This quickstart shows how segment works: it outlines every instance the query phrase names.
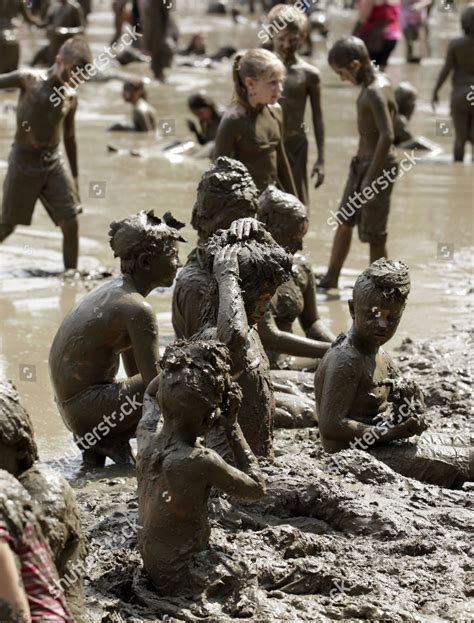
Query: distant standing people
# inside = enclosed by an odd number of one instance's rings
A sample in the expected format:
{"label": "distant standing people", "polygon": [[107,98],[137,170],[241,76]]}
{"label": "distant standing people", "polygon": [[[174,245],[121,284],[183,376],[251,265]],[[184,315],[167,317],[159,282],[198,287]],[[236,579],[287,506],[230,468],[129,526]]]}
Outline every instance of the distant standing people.
{"label": "distant standing people", "polygon": [[161,81],[165,81],[165,75],[164,70],[170,67],[172,63],[179,35],[178,29],[172,15],[172,7],[171,3],[159,2],[156,0],[143,0],[143,7],[141,11],[145,47],[147,51],[151,56],[151,68],[156,78]]}
{"label": "distant standing people", "polygon": [[358,19],[353,34],[364,41],[369,52],[370,57],[383,72],[388,62],[389,58],[401,36],[400,25],[400,5],[399,0],[360,0],[358,11]]}
{"label": "distant standing people", "polygon": [[220,123],[216,138],[214,157],[225,156],[239,160],[247,167],[259,191],[263,192],[272,183],[286,192],[297,195],[296,187],[283,143],[283,115],[281,107],[277,102],[282,93],[286,70],[281,60],[273,53],[263,49],[250,49],[245,54],[236,56],[233,65],[233,76],[235,92],[234,104],[227,110]]}
{"label": "distant standing people", "polygon": [[405,40],[406,46],[406,59],[408,63],[417,63],[421,62],[421,44],[422,32],[424,30],[425,46],[429,52],[429,44],[428,9],[434,0],[401,0],[400,23]]}
{"label": "distant standing people", "polygon": [[26,0],[0,0],[0,74],[8,73],[17,69],[19,61],[20,48],[17,29],[13,20],[20,14],[28,23],[41,27],[43,22],[32,14],[27,4]]}
{"label": "distant standing people", "polygon": [[463,11],[461,17],[461,24],[464,35],[451,40],[448,47],[446,58],[433,91],[432,102],[434,108],[438,102],[438,92],[452,71],[451,116],[453,121],[455,134],[454,147],[454,161],[462,162],[464,158],[465,145],[467,142],[471,143],[471,154],[474,162],[474,3],[470,3]]}
{"label": "distant standing people", "polygon": [[70,38],[76,35],[83,34],[85,29],[85,18],[81,5],[74,0],[57,0],[49,9],[46,16],[45,23],[49,44],[37,52],[32,62],[32,66],[41,65],[49,66],[55,62],[55,59],[62,44]]}

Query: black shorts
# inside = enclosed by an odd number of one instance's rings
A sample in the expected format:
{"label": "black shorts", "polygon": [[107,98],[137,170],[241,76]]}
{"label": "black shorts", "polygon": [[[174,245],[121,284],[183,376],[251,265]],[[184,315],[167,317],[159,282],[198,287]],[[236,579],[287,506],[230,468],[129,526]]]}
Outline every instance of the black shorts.
{"label": "black shorts", "polygon": [[77,215],[82,212],[72,179],[59,152],[37,151],[27,149],[14,145],[9,158],[9,165],[3,188],[2,209],[0,219],[0,224],[13,225],[30,225],[36,201],[39,199],[56,225]]}

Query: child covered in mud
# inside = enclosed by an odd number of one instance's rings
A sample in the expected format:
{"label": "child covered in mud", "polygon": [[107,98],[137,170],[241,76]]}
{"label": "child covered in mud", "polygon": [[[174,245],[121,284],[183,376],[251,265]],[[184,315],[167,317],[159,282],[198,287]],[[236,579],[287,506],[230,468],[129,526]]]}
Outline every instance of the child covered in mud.
{"label": "child covered in mud", "polygon": [[[469,434],[461,442],[459,434],[455,443],[450,435],[424,433],[427,427],[423,417],[424,405],[421,389],[410,379],[403,379],[391,358],[381,347],[394,336],[401,319],[410,289],[409,268],[402,262],[381,258],[375,262],[358,277],[349,306],[353,324],[348,332],[339,336],[323,359],[315,375],[315,389],[319,429],[323,448],[331,454],[348,447],[366,450],[401,474],[441,486],[457,486],[474,477],[473,459],[469,455]],[[400,442],[419,435],[416,441]]]}
{"label": "child covered in mud", "polygon": [[386,256],[387,225],[394,182],[398,174],[398,165],[393,144],[394,138],[394,121],[397,108],[389,79],[375,68],[371,62],[364,41],[353,36],[338,40],[331,49],[328,56],[329,65],[343,80],[361,88],[357,103],[357,111],[359,142],[357,155],[352,159],[348,178],[339,210],[332,223],[337,224],[328,271],[318,284],[323,288],[337,288],[339,275],[350,249],[353,228],[357,225],[360,240],[369,244],[371,262]]}
{"label": "child covered in mud", "polygon": [[[54,223],[61,228],[63,236],[63,255],[65,270],[77,268],[79,244],[78,224],[77,215],[82,211],[79,200],[77,149],[75,134],[75,117],[77,106],[77,94],[67,83],[73,71],[84,66],[92,60],[88,44],[82,38],[75,38],[66,42],[61,48],[53,66],[46,71],[24,69],[0,76],[0,88],[20,88],[17,116],[17,128],[9,160],[9,165],[3,188],[2,209],[0,221],[0,242],[6,239],[14,230],[17,225],[30,225],[36,200],[40,199]],[[59,150],[62,134],[73,180],[66,169]]]}
{"label": "child covered in mud", "polygon": [[316,176],[315,188],[319,187],[324,182],[324,127],[321,103],[321,83],[319,71],[300,57],[298,52],[308,32],[308,18],[299,10],[289,5],[277,4],[270,12],[268,17],[269,21],[279,20],[286,25],[273,36],[274,51],[284,63],[286,70],[285,86],[280,102],[283,110],[284,126],[284,145],[297,190],[297,196],[305,205],[309,205],[307,170],[308,150],[307,130],[305,123],[305,112],[307,101],[311,106],[313,127],[318,157],[312,169],[311,177]]}
{"label": "child covered in mud", "polygon": [[243,54],[239,54],[235,57],[233,65],[233,77],[235,92],[235,102],[225,113],[218,128],[213,157],[226,156],[239,160],[247,167],[259,191],[263,192],[270,184],[275,184],[286,192],[297,195],[296,187],[283,143],[283,117],[281,107],[277,102],[282,93],[285,70],[283,63],[273,53],[263,49],[252,49]]}
{"label": "child covered in mud", "polygon": [[0,74],[12,72],[18,68],[20,52],[20,47],[18,37],[18,30],[15,23],[15,18],[20,14],[28,24],[34,25],[38,27],[42,27],[42,21],[33,15],[26,0],[0,0]]}
{"label": "child covered in mud", "polygon": [[42,532],[32,498],[15,477],[0,468],[0,568],[1,572],[0,591],[0,621],[7,623],[39,622],[54,621],[60,623],[72,623],[76,621],[69,610],[62,592],[56,590],[59,580],[48,546]]}
{"label": "child covered in mud", "polygon": [[75,36],[84,34],[86,22],[81,5],[74,0],[58,0],[51,5],[46,15],[44,26],[46,27],[49,44],[37,52],[32,62],[33,66],[40,64],[48,66],[54,63],[56,57],[62,45],[69,39]]}
{"label": "child covered in mud", "polygon": [[[232,496],[255,501],[266,493],[264,480],[257,461],[243,435],[236,417],[239,410],[241,395],[238,385],[232,379],[229,353],[225,345],[212,341],[180,341],[168,346],[161,361],[161,373],[154,383],[158,385],[157,400],[164,421],[160,431],[156,432],[157,420],[160,414],[156,409],[145,412],[137,430],[138,452],[137,463],[139,507],[139,523],[138,542],[145,569],[161,595],[201,593],[210,578],[202,575],[202,565],[207,563],[214,567],[222,561],[227,567],[233,560],[215,548],[199,558],[199,553],[209,548],[210,528],[208,514],[208,499],[212,487]],[[232,451],[235,467],[228,464],[216,452],[203,446],[201,440],[212,427],[220,427]]]}
{"label": "child covered in mud", "polygon": [[119,123],[115,124],[109,128],[109,131],[126,131],[145,132],[154,131],[156,127],[155,109],[147,102],[147,93],[144,79],[136,79],[132,80],[127,80],[124,84],[122,94],[123,100],[128,103],[132,104],[132,126]]}
{"label": "child covered in mud", "polygon": [[394,145],[399,148],[431,151],[435,150],[439,147],[424,137],[414,137],[409,127],[409,123],[413,115],[416,105],[416,100],[418,95],[418,91],[411,83],[404,81],[397,86],[394,92],[398,110],[394,122]]}
{"label": "child covered in mud", "polygon": [[[279,286],[272,300],[268,311],[258,325],[261,339],[273,368],[286,368],[284,354],[315,360],[322,357],[335,337],[327,328],[321,320],[317,309],[315,280],[311,266],[301,252],[303,248],[303,240],[308,230],[308,215],[306,206],[295,197],[271,186],[260,196],[257,217],[265,226],[276,242],[293,255],[292,275],[288,281]],[[293,334],[293,323],[298,320],[306,337]]]}
{"label": "child covered in mud", "polygon": [[454,143],[454,162],[463,162],[466,142],[471,144],[471,158],[474,163],[474,3],[470,3],[463,11],[461,17],[461,25],[464,32],[463,36],[451,40],[448,46],[445,62],[438,77],[432,96],[433,109],[439,103],[438,92],[452,71],[451,116],[453,121],[455,138]]}
{"label": "child covered in mud", "polygon": [[[81,448],[84,461],[97,465],[103,465],[107,456],[118,464],[134,463],[129,441],[135,434],[137,422],[140,418],[141,402],[145,388],[158,373],[158,329],[154,312],[144,298],[158,286],[172,286],[179,264],[177,241],[184,241],[178,230],[183,226],[168,213],[161,220],[151,212],[142,212],[120,221],[112,222],[109,234],[111,247],[121,263],[121,276],[105,283],[82,298],[65,317],[54,338],[49,357],[49,365],[56,403],[65,423],[74,434],[76,443]],[[127,375],[126,380],[116,380],[121,358]]]}
{"label": "child covered in mud", "polygon": [[199,131],[193,120],[187,120],[187,124],[190,131],[194,133],[199,144],[204,145],[209,143],[215,140],[217,132],[224,110],[210,97],[202,93],[196,93],[188,98],[188,107],[192,114],[196,116],[200,125]]}
{"label": "child covered in mud", "polygon": [[8,383],[0,382],[0,469],[7,471],[19,480],[31,496],[33,504],[37,510],[38,520],[53,556],[53,560],[60,578],[67,578],[57,585],[63,588],[67,603],[76,623],[86,622],[83,599],[83,572],[86,547],[80,524],[79,514],[73,490],[64,478],[44,463],[40,463],[32,425],[30,417],[21,404],[14,388]]}

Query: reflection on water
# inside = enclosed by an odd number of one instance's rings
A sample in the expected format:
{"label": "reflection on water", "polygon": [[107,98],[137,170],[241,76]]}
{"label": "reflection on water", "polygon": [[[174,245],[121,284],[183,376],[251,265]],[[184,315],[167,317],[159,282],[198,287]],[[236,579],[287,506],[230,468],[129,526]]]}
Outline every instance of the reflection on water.
{"label": "reflection on water", "polygon": [[[187,95],[204,88],[222,104],[228,104],[231,97],[230,62],[208,69],[177,68],[165,85],[153,82],[149,89],[149,100],[158,112],[158,120],[174,120],[175,136],[161,137],[106,133],[106,128],[118,120],[127,121],[131,112],[121,100],[119,81],[86,84],[81,89],[77,124],[81,193],[85,211],[81,219],[81,269],[117,266],[109,247],[107,235],[109,222],[142,209],[154,209],[159,215],[170,209],[175,217],[187,223],[183,236],[190,242],[182,245],[181,254],[183,261],[197,239],[189,224],[197,183],[208,162],[176,154],[173,158],[160,150],[175,139],[191,139],[185,121],[189,116],[186,106]],[[444,102],[436,114],[431,111],[430,96],[448,38],[456,34],[458,16],[436,15],[440,28],[433,28],[434,58],[420,67],[404,65],[402,44],[396,49],[394,63],[387,71],[395,83],[407,79],[417,86],[420,96],[412,130],[443,146],[443,154],[420,162],[395,185],[389,229],[389,254],[405,261],[412,269],[412,294],[393,347],[406,335],[419,338],[453,330],[450,325],[466,317],[466,306],[458,303],[458,297],[467,293],[457,283],[470,270],[472,235],[472,166],[451,164],[451,137],[436,136],[436,121],[448,118],[448,86],[442,92]],[[46,457],[58,456],[70,437],[55,408],[48,376],[47,360],[50,344],[61,320],[74,303],[92,286],[87,282],[65,281],[53,276],[25,278],[17,273],[17,267],[58,272],[62,267],[60,237],[39,203],[30,228],[20,228],[0,249],[2,276],[0,313],[3,320],[0,375],[14,381],[33,420],[42,454]],[[351,158],[357,148],[355,109],[357,89],[343,83],[327,68],[325,42],[316,44],[314,61],[321,70],[327,139],[325,184],[311,195],[311,227],[306,240],[306,251],[317,272],[324,271],[334,234],[326,220],[340,198]],[[349,326],[347,303],[355,277],[367,264],[368,247],[354,240],[340,291],[320,296],[321,313],[335,334]],[[184,42],[193,31],[206,30],[211,52],[232,40],[243,47],[255,45],[257,25],[234,26],[228,18],[187,15],[179,20]],[[15,126],[15,114],[7,104],[17,101],[12,92],[0,94],[0,165],[6,161]],[[105,1],[91,17],[90,33],[94,52],[100,51],[110,38],[112,20]],[[172,339],[170,289],[148,297],[158,314],[161,347]],[[349,32],[352,18],[346,12],[343,17],[331,15],[332,37]],[[30,59],[37,34],[24,30],[24,58]],[[134,64],[133,71],[147,76],[147,67]],[[125,151],[117,154],[106,151],[109,143]],[[315,147],[310,139],[310,163],[315,162]],[[99,182],[103,191],[99,197],[91,190]],[[139,159],[127,154],[132,149],[141,152]],[[5,175],[5,167],[0,167],[0,183]],[[308,109],[306,123],[312,128]]]}

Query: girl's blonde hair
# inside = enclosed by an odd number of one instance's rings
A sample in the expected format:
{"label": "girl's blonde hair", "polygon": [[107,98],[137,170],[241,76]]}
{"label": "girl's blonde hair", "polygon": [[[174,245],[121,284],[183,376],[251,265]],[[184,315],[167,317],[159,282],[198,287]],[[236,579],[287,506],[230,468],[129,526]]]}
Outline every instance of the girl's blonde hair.
{"label": "girl's blonde hair", "polygon": [[237,54],[234,59],[232,72],[235,91],[235,97],[238,103],[248,108],[248,93],[245,84],[245,79],[249,77],[255,79],[260,79],[278,72],[285,76],[286,71],[284,66],[280,59],[273,53],[267,50],[257,48],[249,50],[243,54]]}

